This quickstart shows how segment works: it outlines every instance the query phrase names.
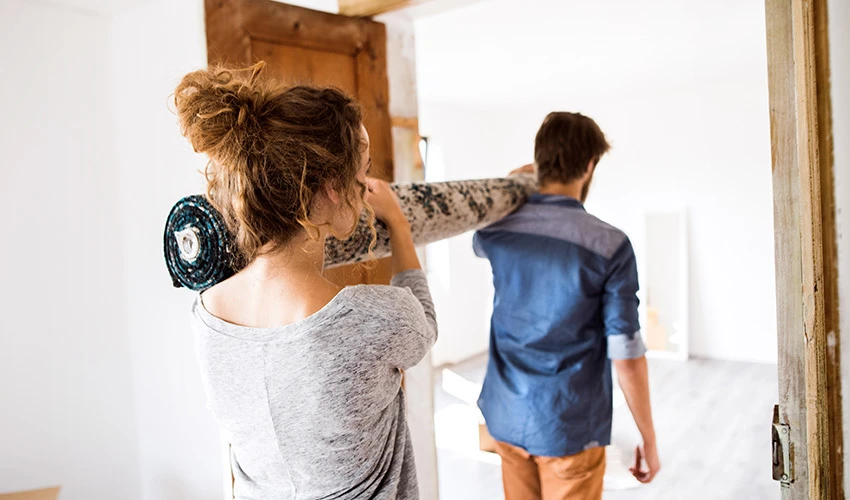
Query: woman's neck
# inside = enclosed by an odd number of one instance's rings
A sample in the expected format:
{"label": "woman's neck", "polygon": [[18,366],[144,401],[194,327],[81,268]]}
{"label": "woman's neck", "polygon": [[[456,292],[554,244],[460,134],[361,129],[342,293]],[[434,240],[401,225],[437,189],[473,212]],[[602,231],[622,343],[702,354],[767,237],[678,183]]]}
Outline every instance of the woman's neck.
{"label": "woman's neck", "polygon": [[251,264],[258,276],[269,277],[276,274],[281,270],[291,271],[298,270],[317,273],[321,273],[324,253],[325,240],[321,238],[317,241],[304,237],[286,244],[274,250],[268,250],[256,258]]}
{"label": "woman's neck", "polygon": [[294,281],[303,284],[305,280],[310,281],[314,278],[323,278],[324,249],[326,237],[322,234],[318,240],[314,240],[305,236],[289,242],[281,247],[260,255],[252,262],[245,269],[253,280],[261,282],[273,281],[284,282]]}
{"label": "woman's neck", "polygon": [[232,323],[254,327],[273,327],[292,324],[317,312],[336,296],[342,288],[327,280],[323,275],[324,246],[325,238],[313,241],[306,236],[258,257],[233,277],[204,292],[204,305],[210,313]]}

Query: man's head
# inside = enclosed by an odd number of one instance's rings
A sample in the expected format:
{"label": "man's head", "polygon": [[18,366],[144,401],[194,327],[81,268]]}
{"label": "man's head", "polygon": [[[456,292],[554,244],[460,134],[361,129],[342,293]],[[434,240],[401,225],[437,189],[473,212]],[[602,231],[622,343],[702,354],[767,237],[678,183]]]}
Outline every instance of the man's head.
{"label": "man's head", "polygon": [[580,182],[582,186],[581,201],[584,202],[588,192],[594,169],[600,158],[609,150],[610,146],[601,130],[593,120],[579,113],[553,112],[546,117],[537,134],[535,142],[535,162],[541,187],[552,184],[569,185]]}

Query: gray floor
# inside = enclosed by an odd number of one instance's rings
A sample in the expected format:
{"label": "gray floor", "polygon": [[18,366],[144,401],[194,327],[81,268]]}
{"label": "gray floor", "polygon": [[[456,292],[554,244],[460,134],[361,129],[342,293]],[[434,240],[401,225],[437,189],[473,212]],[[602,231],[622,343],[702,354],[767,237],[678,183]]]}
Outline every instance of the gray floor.
{"label": "gray floor", "polygon": [[[610,500],[725,499],[771,499],[779,497],[779,486],[770,478],[770,423],[777,392],[775,365],[694,359],[689,362],[650,360],[650,373],[653,407],[663,471],[651,485],[640,485],[630,478],[626,466],[639,435],[620,393],[614,395],[614,426],[607,468],[605,498]],[[435,384],[436,426],[441,500],[502,500],[499,460],[497,456],[477,450],[477,411],[472,403],[485,372],[486,356],[481,356],[449,368],[445,375],[447,389],[443,388],[443,371],[438,369]]]}

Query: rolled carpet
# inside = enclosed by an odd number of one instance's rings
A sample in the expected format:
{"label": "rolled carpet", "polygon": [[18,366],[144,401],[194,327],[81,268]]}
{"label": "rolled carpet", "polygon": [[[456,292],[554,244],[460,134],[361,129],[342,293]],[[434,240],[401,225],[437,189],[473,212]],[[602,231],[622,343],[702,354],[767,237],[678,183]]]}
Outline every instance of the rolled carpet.
{"label": "rolled carpet", "polygon": [[164,251],[166,264],[175,287],[184,287],[197,291],[203,291],[235,274],[236,248],[222,216],[203,195],[193,195],[181,199],[174,205],[167,218],[164,235]]}
{"label": "rolled carpet", "polygon": [[[424,245],[484,227],[508,215],[524,203],[537,186],[533,175],[516,175],[508,178],[487,179],[430,183],[420,182],[392,185],[399,198],[401,207],[411,224],[411,232],[416,245]],[[184,287],[201,292],[236,273],[236,248],[221,216],[201,194],[180,199],[169,213],[164,234],[164,248],[166,264],[175,287]],[[353,235],[346,240],[328,238],[325,249],[325,266],[329,268],[389,256],[391,252],[388,229],[381,223],[376,223],[377,239],[374,251],[368,252],[372,237],[365,211]]]}

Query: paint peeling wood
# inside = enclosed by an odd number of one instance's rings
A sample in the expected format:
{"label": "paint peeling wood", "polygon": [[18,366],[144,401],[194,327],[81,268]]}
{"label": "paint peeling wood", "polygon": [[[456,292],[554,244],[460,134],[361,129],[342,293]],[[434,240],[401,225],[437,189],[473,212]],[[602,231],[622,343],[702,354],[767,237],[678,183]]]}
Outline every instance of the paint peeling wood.
{"label": "paint peeling wood", "polygon": [[827,41],[817,33],[826,31],[825,3],[821,0],[766,0],[771,132],[773,165],[779,364],[779,397],[781,420],[791,427],[792,485],[782,490],[783,498],[843,498],[840,474],[842,468],[840,448],[840,390],[835,353],[840,346],[828,346],[830,333],[837,327],[829,290],[836,284],[831,244],[834,248],[834,218],[830,215],[832,200],[821,191],[831,185],[831,163],[822,152],[829,146],[829,97],[823,91],[829,71],[823,64]]}
{"label": "paint peeling wood", "polygon": [[825,329],[823,247],[823,225],[821,191],[821,173],[819,131],[820,122],[817,89],[817,71],[815,51],[815,18],[813,1],[795,0],[793,7],[793,25],[797,113],[798,166],[800,180],[802,282],[804,294],[804,330],[807,341],[806,350],[806,381],[809,487],[809,498],[835,498],[830,489],[830,479],[833,466],[830,461],[830,416],[835,416],[832,410],[827,385],[828,362],[827,357],[827,333]]}
{"label": "paint peeling wood", "polygon": [[783,499],[802,499],[808,497],[808,483],[805,386],[805,345],[803,335],[803,310],[798,291],[802,289],[800,218],[800,209],[796,202],[799,185],[797,170],[796,112],[792,28],[791,0],[766,0],[769,97],[773,170],[776,277],[777,297],[778,359],[780,421],[790,427],[791,439],[792,483],[781,491]]}
{"label": "paint peeling wood", "polygon": [[823,306],[824,318],[823,330],[826,336],[826,372],[825,379],[829,411],[828,420],[830,442],[829,451],[830,473],[828,478],[831,498],[844,498],[843,431],[840,360],[841,346],[838,341],[839,319],[836,217],[835,210],[833,136],[832,129],[831,83],[830,79],[827,4],[826,0],[814,0],[812,4],[813,10],[813,41],[814,47],[818,126],[817,130],[820,188],[822,231]]}

